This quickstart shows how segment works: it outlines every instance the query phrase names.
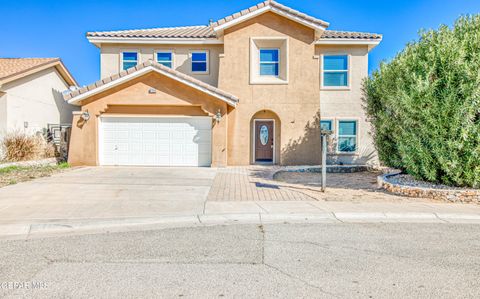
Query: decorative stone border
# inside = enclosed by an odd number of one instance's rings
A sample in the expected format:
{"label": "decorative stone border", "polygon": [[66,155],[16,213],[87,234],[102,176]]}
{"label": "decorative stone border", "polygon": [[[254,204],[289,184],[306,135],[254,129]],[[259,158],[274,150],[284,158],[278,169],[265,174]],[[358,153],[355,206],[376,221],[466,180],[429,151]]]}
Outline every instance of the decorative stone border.
{"label": "decorative stone border", "polygon": [[402,173],[399,171],[381,175],[377,177],[377,181],[378,187],[392,193],[411,197],[428,198],[450,202],[461,203],[475,203],[480,204],[480,189],[439,189],[404,185],[392,182],[388,179]]}
{"label": "decorative stone border", "polygon": [[33,166],[41,166],[54,165],[58,164],[56,158],[47,158],[49,159],[35,160],[29,161],[11,162],[0,164],[0,169],[9,167],[14,166],[24,167]]}

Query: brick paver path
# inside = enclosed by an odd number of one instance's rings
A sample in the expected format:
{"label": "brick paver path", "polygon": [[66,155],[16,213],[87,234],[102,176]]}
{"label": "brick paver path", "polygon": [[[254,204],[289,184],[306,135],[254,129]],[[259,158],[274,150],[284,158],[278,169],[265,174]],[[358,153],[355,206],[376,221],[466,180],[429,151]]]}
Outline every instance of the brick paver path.
{"label": "brick paver path", "polygon": [[278,168],[274,166],[265,167],[259,166],[251,166],[249,167],[231,167],[220,169],[219,168],[208,196],[208,200],[213,201],[307,201],[315,200],[315,197],[301,190],[295,190],[279,182],[272,180],[271,176]]}
{"label": "brick paver path", "polygon": [[379,173],[371,172],[349,173],[327,173],[327,188],[325,193],[320,192],[321,173],[298,173],[300,172],[279,173],[273,180],[273,174],[287,168],[279,166],[254,166],[219,168],[208,196],[208,200],[214,201],[327,201],[373,202],[426,201],[432,201],[427,199],[411,198],[390,194],[381,189],[377,189],[376,178]]}

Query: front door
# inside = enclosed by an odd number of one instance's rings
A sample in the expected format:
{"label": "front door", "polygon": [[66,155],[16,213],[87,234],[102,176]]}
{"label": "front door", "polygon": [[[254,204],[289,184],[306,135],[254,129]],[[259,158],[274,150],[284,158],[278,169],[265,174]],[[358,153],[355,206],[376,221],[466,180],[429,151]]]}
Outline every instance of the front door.
{"label": "front door", "polygon": [[274,136],[273,132],[274,124],[273,120],[256,120],[255,123],[255,162],[273,162],[273,154]]}

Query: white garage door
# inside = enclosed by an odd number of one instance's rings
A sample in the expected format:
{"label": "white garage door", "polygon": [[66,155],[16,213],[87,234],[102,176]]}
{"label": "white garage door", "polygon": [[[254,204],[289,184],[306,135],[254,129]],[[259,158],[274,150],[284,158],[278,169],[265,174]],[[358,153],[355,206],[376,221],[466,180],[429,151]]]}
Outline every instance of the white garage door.
{"label": "white garage door", "polygon": [[101,117],[99,148],[101,165],[128,165],[151,166],[210,166],[211,162],[211,117]]}

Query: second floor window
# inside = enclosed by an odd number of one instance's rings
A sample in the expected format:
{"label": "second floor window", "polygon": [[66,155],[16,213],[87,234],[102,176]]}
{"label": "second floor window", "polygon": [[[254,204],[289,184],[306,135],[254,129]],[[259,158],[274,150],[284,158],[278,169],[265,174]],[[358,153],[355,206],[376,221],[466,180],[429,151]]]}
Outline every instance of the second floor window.
{"label": "second floor window", "polygon": [[156,55],[156,59],[158,63],[170,68],[174,67],[173,66],[173,56],[172,52],[157,52]]}
{"label": "second floor window", "polygon": [[195,52],[192,52],[191,55],[192,62],[191,69],[193,73],[204,73],[208,72],[208,52],[204,51],[199,51]]}
{"label": "second floor window", "polygon": [[260,53],[259,57],[260,63],[260,76],[273,76],[278,77],[279,73],[279,49],[260,49]]}
{"label": "second floor window", "polygon": [[123,52],[122,55],[122,69],[125,70],[130,69],[128,68],[135,67],[138,63],[138,53],[136,52]]}
{"label": "second floor window", "polygon": [[325,55],[323,59],[323,87],[348,87],[348,55]]}

